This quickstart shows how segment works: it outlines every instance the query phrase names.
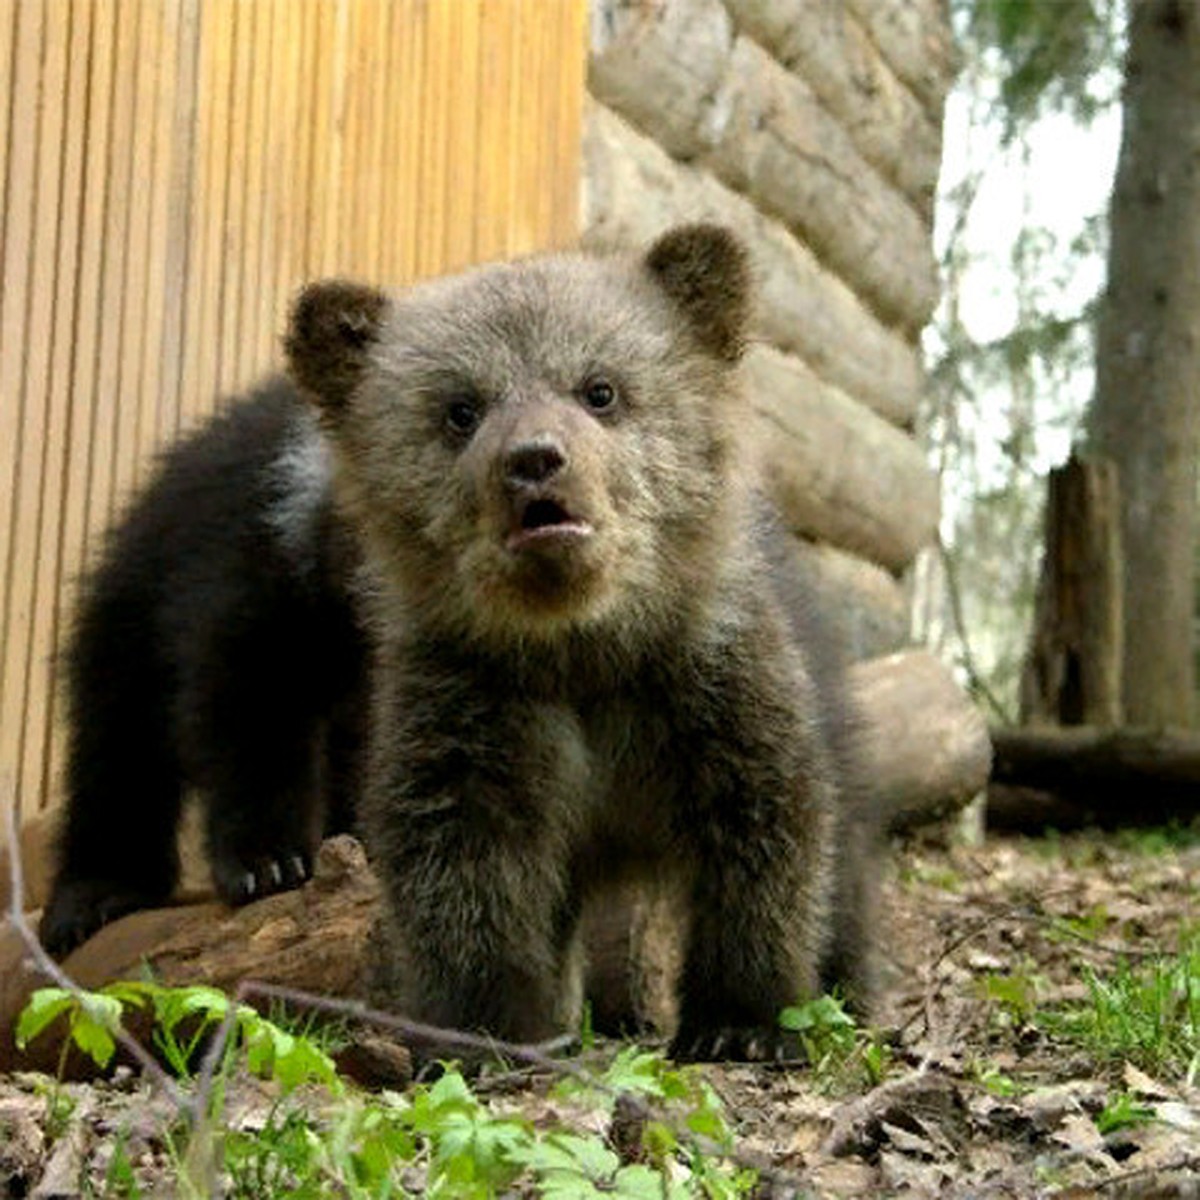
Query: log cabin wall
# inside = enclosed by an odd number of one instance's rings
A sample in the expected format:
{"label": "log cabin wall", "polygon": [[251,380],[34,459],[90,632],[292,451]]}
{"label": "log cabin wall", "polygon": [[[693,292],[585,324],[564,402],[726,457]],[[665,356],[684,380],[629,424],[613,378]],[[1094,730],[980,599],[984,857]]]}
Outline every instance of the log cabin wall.
{"label": "log cabin wall", "polygon": [[61,721],[52,668],[69,617],[74,578],[159,446],[193,425],[225,396],[278,365],[278,339],[289,295],[305,279],[337,273],[396,283],[482,260],[574,243],[578,234],[579,147],[586,36],[586,0],[0,0],[0,695],[0,811],[13,793],[25,818],[52,801],[61,769]]}
{"label": "log cabin wall", "polygon": [[940,164],[942,111],[955,66],[944,0],[592,0],[589,93],[584,132],[584,243],[600,248],[637,245],[679,220],[716,219],[737,229],[751,250],[760,284],[757,338],[744,372],[755,410],[754,438],[766,486],[779,505],[830,611],[838,615],[859,658],[891,651],[908,640],[908,610],[899,577],[936,532],[939,488],[911,432],[924,379],[917,338],[937,302],[938,283],[932,245],[933,198]]}

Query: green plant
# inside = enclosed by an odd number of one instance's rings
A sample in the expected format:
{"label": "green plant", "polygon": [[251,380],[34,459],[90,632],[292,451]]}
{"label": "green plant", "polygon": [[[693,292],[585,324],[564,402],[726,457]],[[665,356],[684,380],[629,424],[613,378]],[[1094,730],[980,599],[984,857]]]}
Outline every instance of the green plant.
{"label": "green plant", "polygon": [[979,989],[983,998],[991,1003],[994,1009],[1005,1022],[1018,1024],[1024,1024],[1032,1018],[1037,1008],[1037,985],[1032,976],[1024,973],[1009,973],[987,972],[979,982]]}
{"label": "green plant", "polygon": [[1094,942],[1103,934],[1112,920],[1104,904],[1093,905],[1085,914],[1077,916],[1058,916],[1051,919],[1046,936],[1053,941],[1075,941]]}
{"label": "green plant", "polygon": [[[292,1033],[210,988],[167,989],[152,983],[124,983],[81,995],[49,987],[35,994],[18,1022],[18,1039],[22,1046],[60,1017],[66,1017],[68,1038],[102,1065],[110,1061],[123,1012],[132,1007],[153,1010],[155,1042],[166,1061],[185,1080],[204,1036],[228,1018],[233,1035],[207,1109],[211,1116],[187,1132],[163,1131],[173,1154],[180,1188],[205,1174],[194,1169],[196,1161],[223,1173],[229,1195],[240,1199],[315,1200],[330,1194],[364,1199],[419,1194],[456,1200],[486,1200],[513,1190],[563,1200],[601,1197],[732,1200],[753,1190],[757,1175],[726,1161],[734,1143],[718,1097],[696,1068],[681,1068],[631,1045],[590,1080],[576,1071],[560,1087],[578,1103],[610,1113],[621,1094],[639,1098],[638,1142],[625,1162],[599,1135],[561,1128],[542,1129],[512,1115],[492,1113],[451,1065],[435,1083],[415,1086],[402,1095],[365,1096],[338,1081],[328,1056],[304,1033]],[[223,1078],[237,1061],[283,1086],[261,1129],[222,1127]],[[138,1186],[124,1149],[118,1142],[105,1182],[106,1195],[137,1196]],[[301,1082],[319,1084],[325,1089],[296,1091]]]}
{"label": "green plant", "polygon": [[1155,1118],[1154,1110],[1127,1093],[1118,1091],[1109,1097],[1104,1107],[1095,1118],[1095,1124],[1100,1134],[1105,1135],[1117,1129],[1141,1125]]}
{"label": "green plant", "polygon": [[44,1083],[40,1082],[35,1085],[36,1091],[46,1099],[46,1114],[45,1133],[51,1144],[58,1141],[69,1128],[76,1106],[76,1102],[57,1079],[46,1079]]}
{"label": "green plant", "polygon": [[1016,1095],[1020,1090],[1018,1084],[995,1064],[977,1060],[971,1066],[970,1075],[976,1082],[992,1095],[999,1098],[1009,1098]]}
{"label": "green plant", "polygon": [[104,1196],[124,1197],[130,1200],[138,1200],[142,1195],[142,1191],[138,1184],[125,1148],[126,1135],[123,1131],[116,1136],[112,1155],[104,1177]]}
{"label": "green plant", "polygon": [[826,994],[799,1005],[786,1008],[779,1015],[780,1026],[797,1034],[818,1083],[834,1088],[852,1085],[862,1080],[874,1086],[882,1079],[891,1060],[891,1050],[870,1031],[860,1029],[837,994]]}
{"label": "green plant", "polygon": [[918,861],[910,865],[903,866],[900,873],[901,882],[908,884],[920,884],[951,892],[958,892],[964,883],[961,874],[950,865],[935,865]]}
{"label": "green plant", "polygon": [[1157,856],[1193,847],[1200,842],[1200,822],[1194,820],[1186,824],[1176,819],[1163,826],[1144,829],[1127,829],[1117,831],[1113,836],[1116,846],[1121,849],[1133,851],[1146,856]]}
{"label": "green plant", "polygon": [[1135,967],[1122,960],[1110,975],[1102,976],[1088,967],[1083,976],[1088,990],[1088,1002],[1043,1013],[1038,1019],[1048,1030],[1079,1042],[1102,1062],[1129,1061],[1147,1071],[1194,1076],[1200,1068],[1200,934],[1192,932],[1178,953]]}
{"label": "green plant", "polygon": [[[115,1049],[115,1035],[121,1027],[124,1009],[152,1007],[154,1018],[153,1041],[177,1077],[188,1078],[193,1057],[207,1034],[226,1020],[232,1002],[216,989],[200,986],[169,988],[148,981],[125,981],[111,984],[97,992],[74,992],[55,987],[36,990],[18,1019],[15,1039],[21,1049],[65,1013],[69,1040],[102,1067],[107,1066]],[[287,1089],[312,1080],[333,1088],[340,1086],[331,1059],[308,1038],[290,1034],[247,1005],[238,1005],[234,1013],[229,1053],[243,1052],[250,1071],[273,1076]]]}

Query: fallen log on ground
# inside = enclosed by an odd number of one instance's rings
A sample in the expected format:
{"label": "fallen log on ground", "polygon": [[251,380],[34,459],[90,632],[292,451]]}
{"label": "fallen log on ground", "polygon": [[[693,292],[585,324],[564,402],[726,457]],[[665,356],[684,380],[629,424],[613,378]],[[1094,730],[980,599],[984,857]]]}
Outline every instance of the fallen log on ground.
{"label": "fallen log on ground", "polygon": [[[114,980],[143,978],[148,966],[157,982],[167,985],[208,984],[231,993],[245,979],[279,984],[318,994],[351,998],[362,996],[361,970],[366,937],[378,903],[378,885],[360,845],[350,837],[332,838],[321,847],[313,880],[300,889],[274,895],[235,911],[215,900],[137,912],[105,926],[61,964],[65,973],[80,986],[92,990]],[[32,991],[48,982],[25,967],[26,950],[11,926],[0,931],[0,1070],[33,1069],[56,1072],[61,1041],[51,1033],[41,1035],[23,1054],[16,1051],[13,1024]],[[68,1062],[68,1073],[90,1073],[87,1062],[78,1059]]]}
{"label": "fallen log on ground", "polygon": [[[1066,827],[1092,823],[1101,827],[1160,824],[1173,819],[1190,820],[1200,813],[1200,734],[1181,729],[1107,728],[1079,726],[994,730],[992,734],[995,756],[989,804],[989,826],[1000,828]],[[1029,788],[1044,795],[1041,804],[1030,802]]]}
{"label": "fallen log on ground", "polygon": [[851,691],[863,721],[863,771],[889,831],[901,832],[954,814],[986,786],[991,764],[991,749],[986,723],[943,664],[927,651],[913,649],[855,665],[850,672]]}
{"label": "fallen log on ground", "polygon": [[[115,979],[142,977],[147,966],[166,985],[205,983],[231,992],[245,979],[350,999],[363,999],[365,947],[378,902],[378,886],[359,844],[346,837],[331,839],[322,846],[314,879],[303,888],[267,898],[234,911],[214,901],[136,912],[105,927],[63,962],[65,972],[84,988],[95,988]],[[857,665],[851,669],[851,686],[865,717],[864,759],[874,796],[890,828],[906,827],[948,814],[974,795],[986,781],[990,753],[985,724],[946,670],[927,652],[912,650]],[[19,1056],[13,1041],[13,1024],[32,990],[45,982],[24,967],[26,951],[11,927],[0,932],[0,1071],[21,1068],[56,1070],[59,1041],[46,1034]],[[657,961],[639,966],[637,1006],[651,1024],[660,1021],[669,1002],[671,948],[637,936]],[[619,963],[622,953],[621,930],[644,921],[640,911],[624,901],[610,905],[602,936],[619,939],[603,951]],[[620,998],[599,996],[596,1010],[621,1012]]]}

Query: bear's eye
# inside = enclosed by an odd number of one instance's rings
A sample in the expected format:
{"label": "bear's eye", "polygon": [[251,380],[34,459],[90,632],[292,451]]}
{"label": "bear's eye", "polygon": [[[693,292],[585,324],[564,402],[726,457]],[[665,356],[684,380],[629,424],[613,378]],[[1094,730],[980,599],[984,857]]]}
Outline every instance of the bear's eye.
{"label": "bear's eye", "polygon": [[478,401],[472,396],[456,395],[447,399],[444,408],[444,419],[448,430],[458,436],[465,437],[474,433],[480,422],[480,407]]}
{"label": "bear's eye", "polygon": [[617,391],[614,385],[606,379],[598,378],[587,381],[582,390],[582,399],[589,410],[596,413],[604,413],[609,412],[615,407],[617,400]]}

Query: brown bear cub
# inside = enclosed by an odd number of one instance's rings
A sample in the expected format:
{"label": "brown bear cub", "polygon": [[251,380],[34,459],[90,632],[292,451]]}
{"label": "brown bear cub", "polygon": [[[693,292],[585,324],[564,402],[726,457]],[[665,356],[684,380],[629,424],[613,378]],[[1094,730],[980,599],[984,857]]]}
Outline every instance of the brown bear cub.
{"label": "brown bear cub", "polygon": [[812,634],[772,539],[778,536],[738,454],[738,433],[749,415],[736,379],[752,299],[745,252],[725,230],[700,225],[668,232],[640,257],[549,256],[480,269],[392,296],[344,281],[315,284],[298,298],[286,343],[293,379],[315,403],[332,450],[334,503],[362,540],[367,620],[375,650],[362,828],[386,894],[375,987],[379,999],[414,1018],[528,1042],[569,1028],[578,994],[576,941],[583,906],[601,886],[635,875],[678,877],[688,915],[674,1052],[688,1058],[774,1057],[793,1049],[776,1022],[779,1009],[836,982],[864,1001],[868,835],[849,774],[850,723],[822,637]]}

